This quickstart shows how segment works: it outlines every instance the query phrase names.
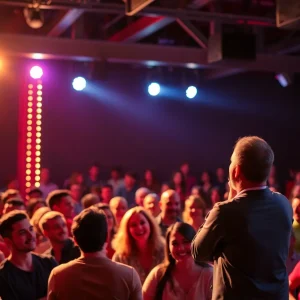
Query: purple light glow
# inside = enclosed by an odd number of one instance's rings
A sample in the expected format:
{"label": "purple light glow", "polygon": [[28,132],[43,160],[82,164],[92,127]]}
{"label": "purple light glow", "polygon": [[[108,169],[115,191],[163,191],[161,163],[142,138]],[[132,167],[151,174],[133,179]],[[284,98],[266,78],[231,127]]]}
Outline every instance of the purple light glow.
{"label": "purple light glow", "polygon": [[38,66],[35,66],[31,68],[30,72],[30,76],[34,79],[39,79],[43,76],[43,72],[42,68]]}

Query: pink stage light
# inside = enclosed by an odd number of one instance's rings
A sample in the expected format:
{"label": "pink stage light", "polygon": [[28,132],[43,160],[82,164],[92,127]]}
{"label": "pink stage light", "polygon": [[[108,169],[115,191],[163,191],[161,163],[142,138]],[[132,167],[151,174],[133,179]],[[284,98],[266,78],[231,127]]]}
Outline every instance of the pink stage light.
{"label": "pink stage light", "polygon": [[30,76],[34,79],[39,79],[43,76],[43,72],[42,68],[38,66],[35,66],[31,68],[30,72]]}

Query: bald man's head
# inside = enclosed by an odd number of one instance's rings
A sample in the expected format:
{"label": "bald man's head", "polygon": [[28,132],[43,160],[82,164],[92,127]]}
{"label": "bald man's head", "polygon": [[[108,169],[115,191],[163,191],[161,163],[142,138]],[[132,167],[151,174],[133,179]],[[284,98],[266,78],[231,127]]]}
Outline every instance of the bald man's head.
{"label": "bald man's head", "polygon": [[162,216],[167,218],[170,219],[175,219],[179,216],[180,212],[181,205],[180,204],[180,198],[177,192],[169,189],[170,190],[165,191],[161,196],[160,203],[160,207]]}
{"label": "bald man's head", "polygon": [[137,205],[139,206],[143,206],[143,202],[145,197],[150,193],[150,190],[149,189],[145,187],[142,187],[138,189],[135,194],[135,200]]}

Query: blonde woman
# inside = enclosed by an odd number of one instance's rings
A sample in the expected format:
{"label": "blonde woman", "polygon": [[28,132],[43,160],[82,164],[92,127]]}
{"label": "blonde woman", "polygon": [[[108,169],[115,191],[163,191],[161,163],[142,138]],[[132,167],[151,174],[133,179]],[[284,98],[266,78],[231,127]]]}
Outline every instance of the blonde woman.
{"label": "blonde woman", "polygon": [[194,196],[190,196],[185,202],[185,207],[183,213],[183,220],[186,224],[187,223],[193,227],[196,232],[197,232],[199,228],[204,222],[205,217],[206,213],[206,206],[204,200],[200,197]]}
{"label": "blonde woman", "polygon": [[113,257],[113,261],[114,261],[126,264],[135,268],[139,275],[142,283],[143,283],[149,273],[154,267],[162,262],[164,258],[164,243],[158,225],[145,209],[141,207],[136,207],[127,211],[121,222],[119,230],[113,242],[113,246],[116,251],[115,255]]}
{"label": "blonde woman", "polygon": [[115,217],[117,224],[118,227],[124,215],[128,209],[128,205],[127,200],[123,197],[118,197],[120,196],[112,198],[109,204],[111,210]]}

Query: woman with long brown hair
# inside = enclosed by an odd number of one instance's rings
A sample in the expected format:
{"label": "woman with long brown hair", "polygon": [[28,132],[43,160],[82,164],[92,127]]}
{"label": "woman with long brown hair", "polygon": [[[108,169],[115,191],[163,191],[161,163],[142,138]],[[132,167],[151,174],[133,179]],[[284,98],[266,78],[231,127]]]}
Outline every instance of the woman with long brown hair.
{"label": "woman with long brown hair", "polygon": [[135,207],[126,212],[121,221],[119,230],[113,242],[113,246],[116,252],[113,258],[114,261],[126,264],[135,268],[139,275],[142,283],[149,273],[154,267],[162,262],[164,257],[163,248],[164,248],[163,241],[158,225],[156,222],[144,208],[140,207]]}
{"label": "woman with long brown hair", "polygon": [[191,255],[191,243],[196,233],[192,226],[186,223],[177,222],[168,229],[166,237],[165,254],[165,259],[164,263],[154,268],[148,276],[143,285],[143,300],[194,300],[198,299],[205,300],[211,300],[212,296],[212,287],[213,270],[211,266],[207,264],[196,264]]}

